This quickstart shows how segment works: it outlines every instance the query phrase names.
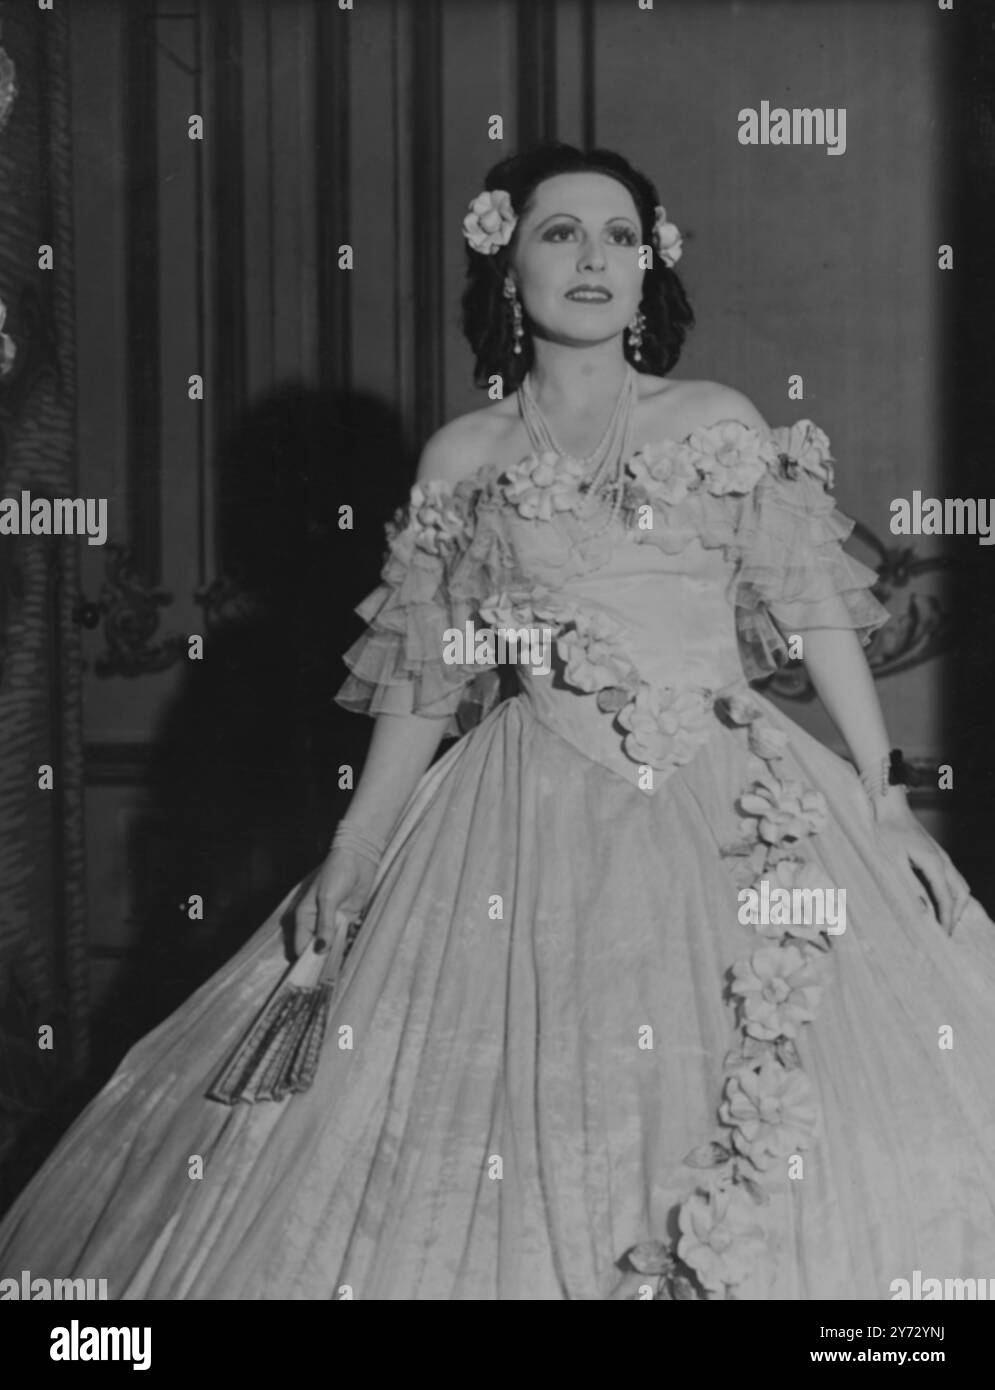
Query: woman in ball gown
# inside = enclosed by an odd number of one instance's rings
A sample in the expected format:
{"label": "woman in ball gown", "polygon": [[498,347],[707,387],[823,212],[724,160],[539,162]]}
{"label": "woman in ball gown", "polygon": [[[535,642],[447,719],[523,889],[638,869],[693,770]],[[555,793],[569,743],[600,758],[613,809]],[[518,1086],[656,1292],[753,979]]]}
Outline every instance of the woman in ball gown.
{"label": "woman in ball gown", "polygon": [[[349,652],[341,704],[377,717],[367,763],[327,860],[284,899],[233,960],[129,1052],[0,1225],[0,1276],[106,1277],[110,1298],[496,1300],[651,1298],[885,1299],[912,1276],[976,1277],[995,1271],[994,931],[950,859],[912,817],[861,645],[888,617],[870,591],[876,576],[841,548],[853,525],[834,508],[830,441],[811,420],[770,427],[745,397],[724,385],[670,378],[692,315],[675,269],[682,243],[652,184],[616,153],[543,145],[496,165],[467,213],[464,321],[481,385],[501,379],[504,398],[449,423],[426,443],[408,504],[390,527],[382,582],[358,610],[369,626]],[[834,755],[747,684],[799,654],[853,761]],[[295,972],[267,1008],[287,967],[282,926],[289,910],[297,926]]]}

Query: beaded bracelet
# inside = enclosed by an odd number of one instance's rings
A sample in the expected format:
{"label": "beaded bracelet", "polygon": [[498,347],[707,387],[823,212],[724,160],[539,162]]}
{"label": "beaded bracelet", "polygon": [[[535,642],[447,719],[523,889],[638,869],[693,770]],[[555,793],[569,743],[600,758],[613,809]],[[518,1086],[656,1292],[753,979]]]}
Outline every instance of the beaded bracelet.
{"label": "beaded bracelet", "polygon": [[346,820],[342,820],[337,827],[331,842],[330,849],[345,848],[366,859],[375,866],[379,864],[386,846],[386,836],[376,835],[360,826],[351,824]]}
{"label": "beaded bracelet", "polygon": [[914,770],[905,760],[900,749],[895,748],[869,768],[860,773],[860,782],[872,802],[886,796],[890,786],[902,786],[907,788],[916,785],[917,779]]}

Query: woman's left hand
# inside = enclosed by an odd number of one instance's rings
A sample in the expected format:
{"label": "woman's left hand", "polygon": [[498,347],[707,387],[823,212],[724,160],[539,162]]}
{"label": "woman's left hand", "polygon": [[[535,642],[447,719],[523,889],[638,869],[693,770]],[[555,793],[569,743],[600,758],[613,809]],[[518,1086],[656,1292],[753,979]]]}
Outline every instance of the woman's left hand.
{"label": "woman's left hand", "polygon": [[[880,837],[898,864],[908,863],[919,871],[928,884],[939,911],[939,920],[947,934],[951,935],[970,897],[970,888],[947,854],[929,835],[913,814],[903,794],[891,787],[887,796],[875,804],[875,820]],[[925,907],[932,908],[921,882],[913,875],[917,894]]]}

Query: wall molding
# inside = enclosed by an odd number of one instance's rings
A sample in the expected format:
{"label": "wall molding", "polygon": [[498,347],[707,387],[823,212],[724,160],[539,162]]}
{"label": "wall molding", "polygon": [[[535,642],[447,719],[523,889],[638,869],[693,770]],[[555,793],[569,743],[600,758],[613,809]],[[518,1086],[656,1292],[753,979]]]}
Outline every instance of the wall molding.
{"label": "wall molding", "polygon": [[131,0],[125,10],[125,90],[124,135],[127,182],[125,213],[125,311],[127,342],[126,389],[127,487],[128,541],[137,565],[155,585],[161,579],[162,561],[160,502],[161,452],[158,149],[158,116],[155,0]]}
{"label": "wall molding", "polygon": [[[211,166],[211,229],[213,282],[210,293],[213,324],[212,363],[214,378],[205,391],[213,403],[214,438],[212,442],[215,456],[244,410],[247,383],[246,354],[245,211],[241,49],[242,33],[241,7],[236,0],[220,0],[207,15],[211,40],[210,66],[214,101],[212,113],[218,144]],[[198,7],[198,36],[204,16],[202,7]]]}
{"label": "wall molding", "polygon": [[315,210],[317,233],[318,328],[318,378],[321,388],[340,397],[348,393],[352,385],[351,358],[352,315],[349,273],[338,268],[338,245],[355,241],[350,226],[351,213],[349,140],[350,136],[349,85],[350,65],[349,14],[321,0],[315,0],[316,43],[323,79],[315,84],[315,124],[317,136],[317,164]]}
{"label": "wall molding", "polygon": [[419,0],[417,18],[411,27],[410,59],[413,81],[409,84],[410,156],[413,173],[410,225],[402,233],[413,238],[413,317],[408,330],[417,337],[414,347],[414,437],[425,441],[443,422],[445,376],[443,318],[445,294],[444,249],[447,243],[442,208],[444,146],[443,137],[442,10],[439,0]]}
{"label": "wall molding", "polygon": [[581,0],[581,83],[582,141],[584,148],[590,148],[596,145],[596,103],[595,32],[594,0]]}
{"label": "wall molding", "polygon": [[557,50],[557,12],[555,0],[516,0],[516,30],[518,63],[517,126],[519,148],[541,140],[557,139],[558,121]]}

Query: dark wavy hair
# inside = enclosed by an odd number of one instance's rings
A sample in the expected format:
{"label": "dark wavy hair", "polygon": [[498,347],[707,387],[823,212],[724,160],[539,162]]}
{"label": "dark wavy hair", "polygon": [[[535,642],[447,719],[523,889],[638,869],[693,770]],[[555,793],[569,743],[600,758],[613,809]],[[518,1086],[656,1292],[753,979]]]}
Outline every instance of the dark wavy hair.
{"label": "dark wavy hair", "polygon": [[[467,281],[462,298],[462,329],[475,355],[474,382],[485,387],[491,375],[500,374],[506,392],[517,388],[533,362],[532,335],[526,330],[520,354],[514,354],[511,311],[502,289],[517,237],[517,226],[509,244],[491,255],[476,252],[467,244]],[[618,153],[597,147],[586,152],[561,142],[540,143],[499,162],[486,174],[485,190],[506,189],[516,214],[521,218],[536,187],[546,179],[565,173],[601,173],[625,186],[633,197],[641,222],[641,243],[652,246],[655,208],[661,202],[654,184]],[[686,334],[695,320],[680,277],[663,263],[654,248],[652,267],[644,272],[641,308],[645,318],[640,362],[632,361],[630,345],[625,342],[625,355],[637,371],[664,376],[677,363]]]}

